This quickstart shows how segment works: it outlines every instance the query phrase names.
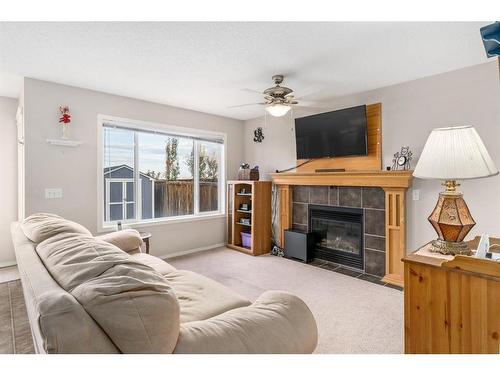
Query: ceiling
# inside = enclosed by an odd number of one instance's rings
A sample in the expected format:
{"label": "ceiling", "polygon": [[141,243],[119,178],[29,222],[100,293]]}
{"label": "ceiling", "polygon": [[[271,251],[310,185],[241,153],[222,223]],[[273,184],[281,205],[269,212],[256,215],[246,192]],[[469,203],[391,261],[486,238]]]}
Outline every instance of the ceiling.
{"label": "ceiling", "polygon": [[263,115],[263,108],[258,106],[235,108],[229,106],[261,101],[261,95],[241,89],[246,88],[261,91],[272,85],[271,75],[285,74],[284,85],[292,88],[299,97],[305,95],[307,100],[321,101],[390,85],[486,62],[487,58],[480,37],[479,28],[491,22],[391,23],[380,22],[284,23],[177,23],[171,22],[149,23],[96,22],[80,23],[11,23],[1,22],[0,27],[0,96],[18,97],[22,86],[22,76],[31,77],[240,119],[254,118]]}

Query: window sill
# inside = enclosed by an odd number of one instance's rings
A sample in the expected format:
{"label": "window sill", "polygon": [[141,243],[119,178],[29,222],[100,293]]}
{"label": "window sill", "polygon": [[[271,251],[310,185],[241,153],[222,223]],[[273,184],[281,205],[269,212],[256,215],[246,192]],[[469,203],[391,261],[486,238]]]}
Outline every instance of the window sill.
{"label": "window sill", "polygon": [[[139,222],[122,222],[123,229],[132,228],[132,229],[163,225],[175,224],[210,220],[224,218],[227,216],[223,213],[212,213],[210,214],[187,215],[179,217],[170,218],[166,218],[146,220]],[[116,224],[107,224],[98,228],[98,233],[110,232],[118,230]]]}

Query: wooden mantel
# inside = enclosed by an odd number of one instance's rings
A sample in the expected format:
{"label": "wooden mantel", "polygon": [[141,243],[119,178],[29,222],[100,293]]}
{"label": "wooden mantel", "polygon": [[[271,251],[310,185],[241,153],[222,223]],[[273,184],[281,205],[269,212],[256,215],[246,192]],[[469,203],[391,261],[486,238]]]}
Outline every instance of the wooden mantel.
{"label": "wooden mantel", "polygon": [[279,201],[280,205],[280,234],[279,238],[281,246],[284,246],[284,231],[292,227],[292,186],[300,185],[319,186],[342,186],[377,187],[384,189],[385,193],[386,271],[383,281],[400,286],[404,284],[404,268],[401,260],[406,254],[405,244],[406,240],[405,196],[406,190],[410,187],[412,178],[412,171],[357,171],[335,172],[299,172],[277,173],[271,174],[273,181],[278,187],[280,195]]}
{"label": "wooden mantel", "polygon": [[347,171],[345,172],[300,172],[274,173],[270,174],[275,184],[280,185],[312,185],[335,186],[361,186],[370,187],[393,188],[409,188],[412,178],[412,171]]}

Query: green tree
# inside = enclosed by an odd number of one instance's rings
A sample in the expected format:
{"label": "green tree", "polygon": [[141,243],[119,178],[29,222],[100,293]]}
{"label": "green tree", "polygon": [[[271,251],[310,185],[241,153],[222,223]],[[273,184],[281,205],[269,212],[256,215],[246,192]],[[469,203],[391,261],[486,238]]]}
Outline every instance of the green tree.
{"label": "green tree", "polygon": [[[217,158],[207,155],[205,145],[201,144],[200,143],[200,147],[198,161],[198,165],[199,179],[203,181],[216,181],[218,174],[218,163]],[[187,165],[192,175],[194,176],[194,149],[191,152],[191,157],[186,161],[186,165]]]}
{"label": "green tree", "polygon": [[148,170],[146,174],[148,176],[155,179],[159,179],[161,174],[159,171],[157,172],[153,170]]}
{"label": "green tree", "polygon": [[193,175],[194,177],[194,147],[193,147],[190,154],[190,158],[185,161],[185,162],[188,167],[192,177]]}
{"label": "green tree", "polygon": [[216,181],[217,177],[218,167],[218,163],[217,158],[212,156],[208,155],[205,144],[200,144],[199,163],[199,176],[200,180],[209,181]]}
{"label": "green tree", "polygon": [[208,180],[212,181],[216,181],[218,177],[218,162],[216,158],[214,157],[208,157],[207,155],[206,159],[207,169],[206,175]]}
{"label": "green tree", "polygon": [[179,162],[178,157],[178,139],[169,137],[165,144],[165,152],[166,156],[165,167],[165,179],[168,181],[177,181],[180,174]]}

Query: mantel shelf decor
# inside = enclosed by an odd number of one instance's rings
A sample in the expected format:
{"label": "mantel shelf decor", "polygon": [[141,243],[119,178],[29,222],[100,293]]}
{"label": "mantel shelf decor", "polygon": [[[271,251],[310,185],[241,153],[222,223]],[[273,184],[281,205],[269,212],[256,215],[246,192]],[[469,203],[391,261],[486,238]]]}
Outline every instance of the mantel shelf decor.
{"label": "mantel shelf decor", "polygon": [[82,144],[84,142],[74,140],[64,139],[47,139],[46,142],[51,145],[61,146],[70,147],[76,147]]}

